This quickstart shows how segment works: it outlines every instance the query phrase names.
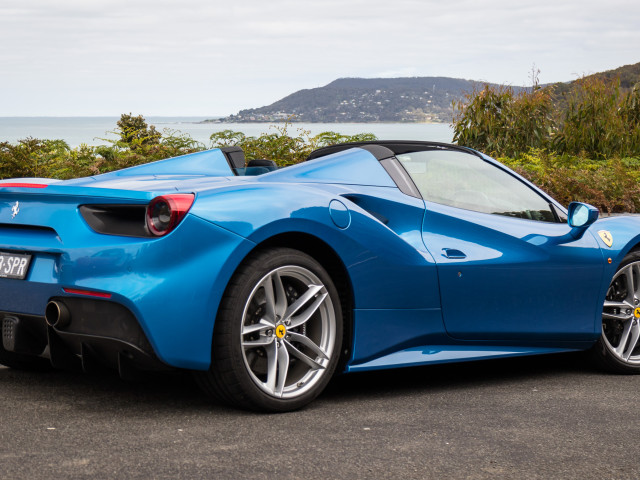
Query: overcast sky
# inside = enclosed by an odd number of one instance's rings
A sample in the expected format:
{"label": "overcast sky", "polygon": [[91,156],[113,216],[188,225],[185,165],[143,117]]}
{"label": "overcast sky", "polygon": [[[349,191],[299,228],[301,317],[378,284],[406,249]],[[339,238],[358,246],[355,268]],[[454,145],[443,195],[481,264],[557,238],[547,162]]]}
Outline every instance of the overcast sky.
{"label": "overcast sky", "polygon": [[0,0],[0,116],[27,116],[118,115],[125,112],[147,115],[228,115],[241,109],[267,105],[297,90],[322,86],[339,77],[447,76],[517,85],[528,84],[533,63],[540,69],[540,82],[568,81],[587,74],[640,62],[640,2],[636,0],[540,0],[533,2],[509,0],[228,0]]}

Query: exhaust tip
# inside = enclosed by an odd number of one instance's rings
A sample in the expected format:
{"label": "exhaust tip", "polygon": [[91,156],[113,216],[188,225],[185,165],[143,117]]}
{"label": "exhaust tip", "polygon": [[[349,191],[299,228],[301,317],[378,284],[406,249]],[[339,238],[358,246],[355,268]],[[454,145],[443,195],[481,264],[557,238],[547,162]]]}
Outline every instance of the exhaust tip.
{"label": "exhaust tip", "polygon": [[58,328],[63,327],[67,325],[71,322],[71,316],[69,311],[66,305],[62,302],[53,300],[48,303],[45,310],[45,318],[46,322],[49,326]]}

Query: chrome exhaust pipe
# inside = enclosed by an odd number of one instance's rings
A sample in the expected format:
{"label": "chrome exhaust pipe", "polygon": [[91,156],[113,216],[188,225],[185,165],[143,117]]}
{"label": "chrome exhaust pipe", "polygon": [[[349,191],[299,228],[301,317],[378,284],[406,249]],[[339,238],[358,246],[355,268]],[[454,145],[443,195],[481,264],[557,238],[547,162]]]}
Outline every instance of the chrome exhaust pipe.
{"label": "chrome exhaust pipe", "polygon": [[45,319],[47,324],[52,327],[63,327],[67,325],[71,322],[71,316],[69,311],[66,305],[62,302],[53,300],[48,303],[45,310]]}

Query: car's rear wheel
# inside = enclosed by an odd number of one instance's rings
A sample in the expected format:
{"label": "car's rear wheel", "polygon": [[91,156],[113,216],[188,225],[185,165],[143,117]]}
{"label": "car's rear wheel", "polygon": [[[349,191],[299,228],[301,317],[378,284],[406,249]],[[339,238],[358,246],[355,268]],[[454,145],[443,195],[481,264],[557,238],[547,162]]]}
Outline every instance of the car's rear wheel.
{"label": "car's rear wheel", "polygon": [[247,260],[235,274],[226,290],[215,324],[211,367],[209,371],[197,375],[200,384],[206,391],[231,404],[245,408],[264,411],[290,411],[304,406],[322,392],[335,370],[341,350],[343,326],[339,296],[331,278],[322,266],[311,257],[299,251],[286,248],[278,248],[259,252]]}
{"label": "car's rear wheel", "polygon": [[635,251],[627,255],[614,275],[607,292],[603,308],[602,319],[602,334],[593,351],[597,360],[603,367],[618,373],[628,373],[635,374],[640,373],[640,252]]}

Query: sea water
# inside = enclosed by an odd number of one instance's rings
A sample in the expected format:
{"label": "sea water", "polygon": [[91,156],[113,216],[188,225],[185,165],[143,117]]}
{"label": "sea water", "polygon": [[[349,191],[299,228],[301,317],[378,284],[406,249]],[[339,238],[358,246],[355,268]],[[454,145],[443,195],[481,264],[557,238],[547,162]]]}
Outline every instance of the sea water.
{"label": "sea water", "polygon": [[[12,143],[30,137],[41,139],[63,139],[71,148],[82,144],[93,145],[102,145],[118,137],[114,132],[119,117],[0,117],[0,142],[6,141]],[[379,140],[412,140],[446,142],[451,142],[454,133],[449,124],[394,123],[292,123],[287,126],[287,133],[292,136],[309,134],[314,135],[328,131],[337,132],[344,135],[353,135],[363,133],[373,133]],[[213,133],[225,130],[239,131],[248,136],[258,136],[265,133],[276,133],[278,128],[283,128],[285,124],[247,123],[201,123],[206,117],[152,117],[146,117],[147,124],[155,126],[159,132],[169,131],[186,134],[208,147],[209,138]]]}

